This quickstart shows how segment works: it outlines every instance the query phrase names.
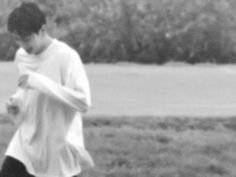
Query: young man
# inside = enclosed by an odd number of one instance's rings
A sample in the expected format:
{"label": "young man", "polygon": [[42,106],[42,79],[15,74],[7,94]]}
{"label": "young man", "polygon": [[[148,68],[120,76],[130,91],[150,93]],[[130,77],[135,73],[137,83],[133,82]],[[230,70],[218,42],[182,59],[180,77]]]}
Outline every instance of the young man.
{"label": "young man", "polygon": [[64,43],[50,37],[45,28],[46,21],[44,15],[35,3],[23,3],[20,7],[16,8],[9,16],[8,23],[8,29],[17,39],[20,46],[16,54],[15,61],[18,67],[19,72],[18,89],[16,93],[10,98],[7,104],[7,109],[17,123],[18,128],[12,139],[6,152],[6,156],[0,172],[0,177],[71,177],[79,174],[83,168],[90,167],[94,165],[91,157],[84,147],[81,113],[86,112],[89,108],[91,104],[89,83],[81,60],[77,52]]}

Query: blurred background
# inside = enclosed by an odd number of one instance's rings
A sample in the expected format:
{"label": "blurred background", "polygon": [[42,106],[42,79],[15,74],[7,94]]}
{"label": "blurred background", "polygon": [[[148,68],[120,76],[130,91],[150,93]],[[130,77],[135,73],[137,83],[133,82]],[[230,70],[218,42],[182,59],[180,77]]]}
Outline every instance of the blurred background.
{"label": "blurred background", "polygon": [[[131,0],[127,1],[125,0],[33,0],[38,3],[47,15],[49,29],[52,35],[66,41],[80,53],[84,62],[107,62],[111,63],[123,61],[143,63],[152,63],[161,64],[172,61],[182,61],[193,64],[202,62],[215,63],[235,63],[236,47],[236,0]],[[16,45],[10,35],[6,33],[6,25],[7,17],[10,11],[21,3],[24,0],[0,0],[0,60],[12,60],[13,58]]]}

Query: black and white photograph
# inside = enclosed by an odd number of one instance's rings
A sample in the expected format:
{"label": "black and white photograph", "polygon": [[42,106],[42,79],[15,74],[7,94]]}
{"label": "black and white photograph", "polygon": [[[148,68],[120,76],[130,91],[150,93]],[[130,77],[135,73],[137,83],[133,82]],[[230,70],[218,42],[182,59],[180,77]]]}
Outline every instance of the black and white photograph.
{"label": "black and white photograph", "polygon": [[236,0],[0,0],[0,177],[236,177]]}

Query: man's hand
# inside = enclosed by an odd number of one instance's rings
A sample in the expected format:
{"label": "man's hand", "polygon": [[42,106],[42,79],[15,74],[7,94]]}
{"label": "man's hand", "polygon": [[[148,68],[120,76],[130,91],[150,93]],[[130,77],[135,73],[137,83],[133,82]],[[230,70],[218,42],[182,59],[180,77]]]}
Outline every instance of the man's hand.
{"label": "man's hand", "polygon": [[14,116],[18,114],[19,112],[19,107],[15,104],[14,103],[12,98],[10,98],[8,102],[6,104],[7,111],[9,114]]}

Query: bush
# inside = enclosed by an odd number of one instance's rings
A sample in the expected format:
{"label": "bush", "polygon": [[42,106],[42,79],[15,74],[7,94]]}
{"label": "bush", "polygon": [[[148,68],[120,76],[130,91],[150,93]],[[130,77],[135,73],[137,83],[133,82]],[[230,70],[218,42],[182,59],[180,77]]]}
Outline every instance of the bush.
{"label": "bush", "polygon": [[9,33],[1,33],[0,36],[0,59],[4,61],[9,61],[14,59],[16,51],[18,47],[15,40],[13,38]]}
{"label": "bush", "polygon": [[[97,1],[90,0],[84,3],[88,10],[81,19],[85,24],[82,31],[80,25],[62,38],[76,48],[88,62],[90,61],[99,62],[103,61],[107,62],[126,61],[145,63],[156,63],[161,64],[170,61],[184,61],[192,64],[201,62],[226,63],[234,63],[236,35],[235,30],[236,25],[234,12],[235,8],[233,1],[215,0],[177,0],[179,1],[165,0],[156,1],[154,0],[128,0],[130,1],[119,0],[107,1],[109,0]],[[90,23],[84,22],[86,18]],[[103,4],[111,4],[106,6]],[[113,12],[112,15],[108,12]]]}

